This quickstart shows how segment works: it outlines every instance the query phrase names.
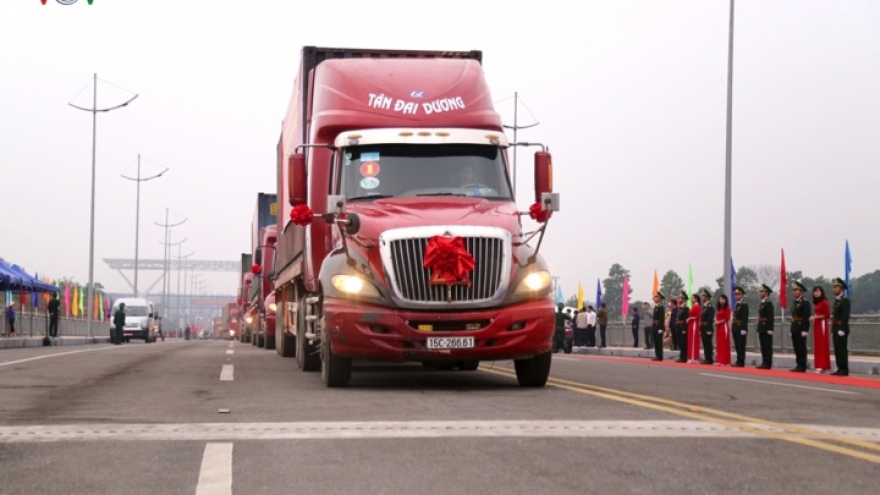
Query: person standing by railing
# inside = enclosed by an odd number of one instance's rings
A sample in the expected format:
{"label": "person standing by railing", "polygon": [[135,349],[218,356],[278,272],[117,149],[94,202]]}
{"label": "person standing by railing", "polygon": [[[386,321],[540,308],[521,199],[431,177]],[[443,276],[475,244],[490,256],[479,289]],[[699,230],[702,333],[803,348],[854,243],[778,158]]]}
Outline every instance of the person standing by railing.
{"label": "person standing by railing", "polygon": [[817,373],[823,373],[831,368],[830,359],[830,350],[828,320],[830,319],[830,308],[824,290],[821,286],[814,286],[813,292],[814,315],[810,317],[814,327],[814,368]]}
{"label": "person standing by railing", "polygon": [[851,303],[844,292],[847,288],[846,282],[839,278],[835,278],[832,283],[832,288],[836,297],[832,315],[832,327],[835,358],[837,369],[832,375],[839,376],[848,376],[849,372],[848,365],[848,353],[847,344],[850,331],[849,324]]}
{"label": "person standing by railing", "polygon": [[720,294],[717,299],[716,307],[717,307],[715,319],[716,337],[716,354],[715,365],[722,366],[729,366],[731,355],[730,323],[731,311],[728,298],[725,294]]}
{"label": "person standing by railing", "polygon": [[60,312],[60,302],[58,293],[54,293],[48,304],[49,322],[49,337],[53,340],[57,339],[58,327],[58,320]]}
{"label": "person standing by railing", "polygon": [[9,325],[9,330],[8,337],[15,337],[15,327],[16,313],[14,308],[15,302],[9,302],[5,311],[5,316],[7,321]]}

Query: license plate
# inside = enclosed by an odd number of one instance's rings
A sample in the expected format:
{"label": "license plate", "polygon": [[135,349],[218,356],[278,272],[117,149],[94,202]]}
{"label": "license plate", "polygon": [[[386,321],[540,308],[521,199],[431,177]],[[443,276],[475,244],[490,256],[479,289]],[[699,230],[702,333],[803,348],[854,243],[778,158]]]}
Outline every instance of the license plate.
{"label": "license plate", "polygon": [[131,337],[134,335],[131,333],[124,333],[124,337]]}
{"label": "license plate", "polygon": [[427,348],[432,349],[458,349],[471,348],[475,347],[475,341],[473,337],[431,337],[427,339]]}

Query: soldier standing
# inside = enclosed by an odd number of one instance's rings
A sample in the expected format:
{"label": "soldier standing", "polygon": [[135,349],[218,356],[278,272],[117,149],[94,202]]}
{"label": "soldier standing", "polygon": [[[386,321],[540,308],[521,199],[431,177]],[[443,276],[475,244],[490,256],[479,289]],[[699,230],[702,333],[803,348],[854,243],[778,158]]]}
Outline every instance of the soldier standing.
{"label": "soldier standing", "polygon": [[652,324],[652,329],[654,333],[654,346],[655,356],[651,361],[663,361],[663,348],[664,344],[663,340],[663,336],[665,328],[665,308],[662,302],[666,297],[659,291],[657,291],[653,298],[655,305],[653,312]]}
{"label": "soldier standing", "polygon": [[114,315],[113,324],[114,322],[115,329],[113,341],[112,343],[115,345],[121,345],[123,337],[123,330],[125,323],[126,316],[124,310],[125,304],[121,302],[118,308]]}
{"label": "soldier standing", "polygon": [[733,334],[735,349],[737,357],[733,367],[744,367],[746,355],[747,329],[749,314],[749,307],[744,299],[745,291],[741,286],[736,286],[734,292],[734,297],[736,302],[733,319]]}
{"label": "soldier standing", "polygon": [[792,318],[791,327],[791,334],[793,346],[796,358],[796,367],[789,371],[802,373],[806,371],[807,365],[807,337],[809,333],[811,310],[811,304],[802,296],[806,289],[800,282],[794,281],[792,288],[795,298],[792,304],[791,311]]}
{"label": "soldier standing", "polygon": [[687,325],[688,313],[688,309],[686,305],[688,297],[686,292],[682,291],[678,298],[678,310],[674,330],[673,329],[674,335],[677,335],[680,353],[677,362],[682,363],[687,363],[688,345]]}
{"label": "soldier standing", "polygon": [[849,322],[850,316],[851,303],[844,291],[848,288],[843,280],[839,278],[835,278],[832,283],[832,288],[835,296],[835,300],[832,312],[832,331],[836,365],[838,369],[831,375],[840,376],[848,376],[849,372],[848,367],[848,352],[847,345],[850,332]]}
{"label": "soldier standing", "polygon": [[704,358],[699,364],[714,364],[714,347],[713,338],[715,318],[715,309],[712,305],[711,300],[711,294],[705,289],[701,292],[702,308],[700,323],[700,331],[704,353]]}
{"label": "soldier standing", "polygon": [[566,321],[570,321],[571,317],[563,311],[564,307],[564,303],[558,303],[555,318],[555,325],[552,349],[554,353],[561,349],[563,349],[565,353],[570,353],[571,349],[567,345],[565,331],[565,327]]}
{"label": "soldier standing", "polygon": [[775,316],[773,303],[769,300],[769,296],[773,291],[765,284],[763,284],[759,290],[759,295],[761,299],[758,310],[758,314],[757,331],[759,339],[762,357],[762,364],[756,368],[760,369],[772,369],[773,347],[774,321]]}

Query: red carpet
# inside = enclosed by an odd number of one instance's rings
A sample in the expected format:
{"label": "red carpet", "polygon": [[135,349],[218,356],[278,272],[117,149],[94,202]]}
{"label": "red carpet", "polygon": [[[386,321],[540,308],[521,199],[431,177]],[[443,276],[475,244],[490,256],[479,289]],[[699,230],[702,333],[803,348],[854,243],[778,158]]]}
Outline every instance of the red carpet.
{"label": "red carpet", "polygon": [[583,360],[605,360],[655,366],[661,366],[695,370],[706,372],[759,376],[777,379],[787,379],[845,386],[853,386],[880,390],[880,377],[876,378],[870,375],[833,376],[829,374],[818,374],[810,370],[805,373],[794,373],[785,368],[776,368],[769,370],[760,370],[750,366],[743,368],[736,368],[728,366],[721,366],[679,363],[669,360],[658,362],[645,358],[614,356],[582,355],[573,354],[561,356],[557,354],[553,356]]}

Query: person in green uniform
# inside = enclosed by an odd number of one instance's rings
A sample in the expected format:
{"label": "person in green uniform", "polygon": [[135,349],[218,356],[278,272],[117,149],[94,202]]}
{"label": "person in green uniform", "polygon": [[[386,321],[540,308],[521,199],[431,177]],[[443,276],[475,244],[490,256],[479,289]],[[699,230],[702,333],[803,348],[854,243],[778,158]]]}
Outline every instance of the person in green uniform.
{"label": "person in green uniform", "polygon": [[773,347],[774,321],[775,316],[773,303],[770,301],[769,296],[773,291],[766,284],[762,284],[759,290],[759,295],[761,299],[758,310],[758,320],[756,329],[758,334],[762,357],[762,364],[755,368],[762,369],[772,369]]}
{"label": "person in green uniform", "polygon": [[680,353],[676,362],[683,363],[687,363],[688,335],[687,325],[688,313],[687,302],[688,296],[685,291],[682,290],[678,298],[678,311],[673,331],[678,335],[678,340]]}
{"label": "person in green uniform", "polygon": [[653,299],[655,304],[653,311],[652,322],[652,330],[654,334],[654,346],[655,356],[652,361],[663,361],[663,351],[664,341],[663,336],[665,328],[665,307],[663,303],[665,296],[662,292],[658,291],[654,295]]}
{"label": "person in green uniform", "polygon": [[733,332],[734,344],[737,358],[732,367],[744,367],[746,356],[746,346],[748,330],[749,307],[744,298],[745,291],[742,287],[738,286],[734,288],[734,297],[736,302],[733,319]]}
{"label": "person in green uniform", "polygon": [[704,350],[704,358],[699,364],[714,364],[714,343],[713,339],[715,318],[715,309],[711,301],[712,295],[705,288],[700,293],[702,305],[700,321],[700,328],[701,338]]}
{"label": "person in green uniform", "polygon": [[557,303],[557,311],[555,315],[555,327],[553,341],[552,352],[556,353],[561,349],[563,349],[565,353],[571,353],[572,348],[567,345],[565,333],[565,325],[566,321],[570,321],[571,317],[563,311],[564,307],[564,303]]}
{"label": "person in green uniform", "polygon": [[849,372],[848,365],[848,351],[847,347],[850,330],[849,322],[850,316],[851,302],[844,292],[848,289],[846,284],[841,278],[835,278],[832,283],[832,289],[835,296],[835,300],[832,310],[832,336],[837,370],[831,375],[842,376],[848,376]]}
{"label": "person in green uniform", "polygon": [[796,358],[796,367],[790,370],[793,372],[805,372],[807,367],[807,337],[809,333],[811,311],[811,304],[802,296],[806,289],[800,282],[794,281],[792,288],[795,298],[792,303],[791,312],[792,319],[790,328],[793,346]]}

